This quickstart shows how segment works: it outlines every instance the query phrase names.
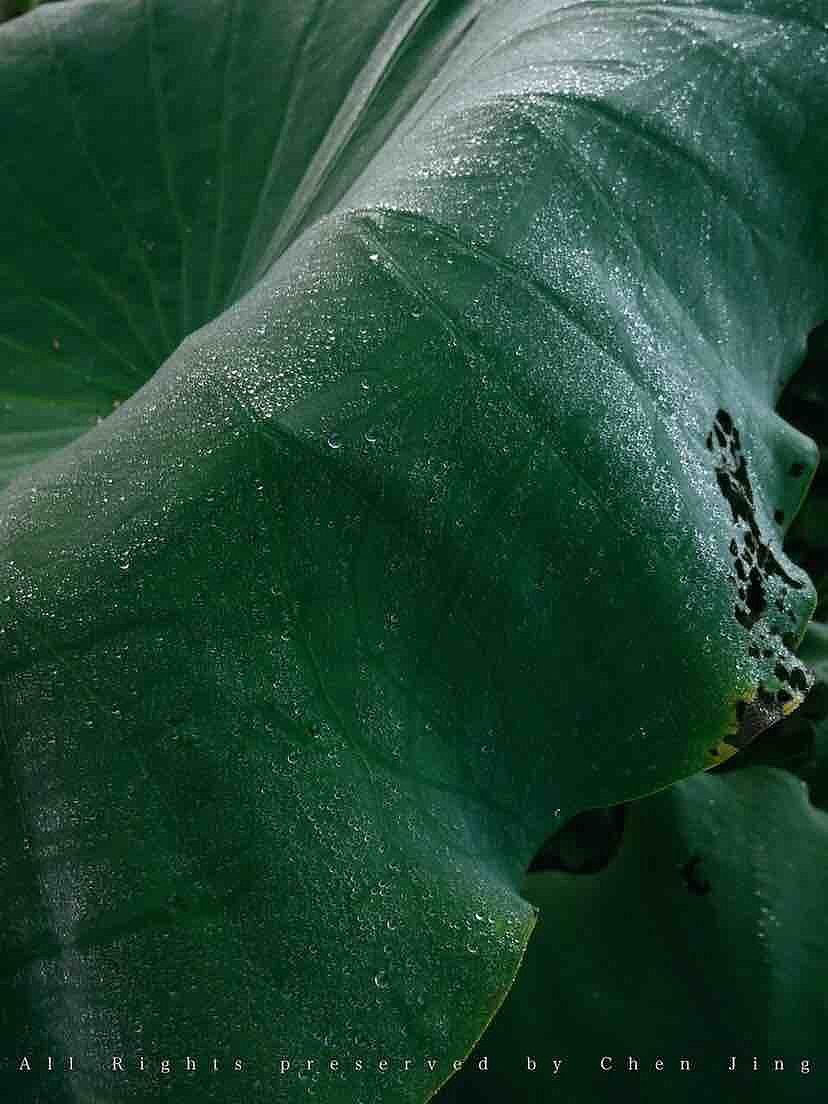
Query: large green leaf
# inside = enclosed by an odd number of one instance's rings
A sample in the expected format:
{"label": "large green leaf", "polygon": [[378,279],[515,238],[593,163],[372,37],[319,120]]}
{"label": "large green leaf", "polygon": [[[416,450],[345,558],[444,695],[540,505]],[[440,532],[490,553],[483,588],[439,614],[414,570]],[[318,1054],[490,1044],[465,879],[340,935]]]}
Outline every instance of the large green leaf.
{"label": "large green leaf", "polygon": [[[531,856],[559,819],[652,791],[714,763],[802,699],[809,677],[790,653],[814,605],[813,587],[780,549],[817,458],[814,445],[773,414],[773,402],[825,310],[825,38],[817,4],[639,5],[223,2],[81,0],[45,7],[0,29],[0,102],[3,106],[0,261],[7,294],[0,306],[7,488],[2,500],[3,962],[3,1050],[87,1054],[73,1079],[15,1079],[15,1090],[42,1099],[264,1100],[314,1091],[318,1100],[423,1100],[473,1044],[511,983],[535,917],[519,886]],[[157,1062],[196,1047],[220,1059],[244,1058],[242,1075],[166,1079]],[[144,1052],[152,1068],[120,1078],[103,1068],[107,1054]],[[48,450],[99,417],[68,451]],[[299,1080],[298,1060],[318,1063]]]}
{"label": "large green leaf", "polygon": [[559,1098],[574,1102],[675,1100],[814,1101],[824,1099],[826,1084],[824,1044],[828,1021],[825,993],[828,815],[810,805],[804,783],[785,771],[765,766],[701,775],[628,807],[619,856],[597,875],[531,874],[523,888],[542,912],[523,966],[505,1005],[462,1072],[438,1097],[441,1104],[508,1100],[526,1104]]}
{"label": "large green leaf", "polygon": [[0,306],[0,350],[4,357],[1,431],[10,435],[0,447],[0,477],[96,423],[145,381],[186,336],[235,300],[314,216],[331,208],[473,19],[478,5],[407,0],[380,0],[358,3],[145,0],[140,3],[73,2],[16,21],[0,31],[0,94],[4,115],[0,208],[7,214],[0,225],[0,272],[6,293]]}

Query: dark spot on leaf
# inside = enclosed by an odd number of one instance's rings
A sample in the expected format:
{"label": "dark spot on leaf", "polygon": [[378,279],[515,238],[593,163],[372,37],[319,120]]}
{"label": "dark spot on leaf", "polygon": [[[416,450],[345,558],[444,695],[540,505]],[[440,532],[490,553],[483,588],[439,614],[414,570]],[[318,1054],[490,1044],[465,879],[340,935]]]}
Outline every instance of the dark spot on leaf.
{"label": "dark spot on leaf", "polygon": [[781,525],[784,521],[785,517],[784,511],[777,508],[774,512],[774,519],[776,523]]}
{"label": "dark spot on leaf", "polygon": [[[738,432],[730,415],[720,408],[712,429],[720,451],[714,450],[714,468],[717,485],[730,507],[733,523],[736,531],[729,544],[729,550],[734,559],[734,584],[740,601],[734,605],[734,617],[746,630],[751,631],[768,608],[767,581],[776,576],[788,587],[800,590],[804,584],[790,576],[782,566],[771,547],[763,538],[756,516],[753,493],[746,457],[742,454]],[[784,598],[776,597],[776,606],[782,613],[785,609]],[[779,524],[784,520],[784,513],[777,509],[774,516]],[[768,631],[778,635],[778,629],[771,625]]]}
{"label": "dark spot on leaf", "polygon": [[711,887],[709,880],[701,876],[699,869],[702,859],[698,852],[679,867],[680,873],[689,892],[701,896],[710,893]]}
{"label": "dark spot on leaf", "polygon": [[733,432],[733,423],[731,417],[728,412],[721,408],[717,412],[716,419],[724,431],[729,435]]}
{"label": "dark spot on leaf", "polygon": [[806,469],[805,464],[801,462],[795,462],[790,467],[789,472],[791,476],[797,478],[802,476]]}
{"label": "dark spot on leaf", "polygon": [[759,572],[755,566],[750,569],[747,591],[747,605],[751,612],[754,621],[758,619],[764,611],[767,605],[764,593],[764,584]]}

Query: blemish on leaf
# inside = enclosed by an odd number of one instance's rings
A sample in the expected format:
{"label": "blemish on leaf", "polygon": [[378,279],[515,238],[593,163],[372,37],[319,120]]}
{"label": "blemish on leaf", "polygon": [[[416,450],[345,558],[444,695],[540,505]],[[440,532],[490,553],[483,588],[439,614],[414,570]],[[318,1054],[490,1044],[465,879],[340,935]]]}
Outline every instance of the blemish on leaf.
{"label": "blemish on leaf", "polygon": [[[728,545],[734,568],[731,580],[735,591],[734,616],[743,628],[755,636],[747,651],[753,659],[777,660],[768,686],[761,682],[752,697],[736,703],[735,731],[728,736],[727,747],[743,748],[758,735],[800,704],[810,684],[809,673],[788,654],[797,645],[793,634],[782,632],[773,617],[766,617],[770,608],[769,581],[773,576],[787,589],[801,590],[804,584],[788,574],[763,536],[757,519],[754,496],[746,457],[742,452],[739,434],[730,414],[722,409],[717,412],[712,433],[718,448],[712,448],[716,481],[731,510],[734,534]],[[787,605],[783,595],[772,598],[773,611],[787,613],[796,622],[797,616]],[[774,516],[779,525],[785,518],[781,510],[776,510]]]}
{"label": "blemish on leaf", "polygon": [[702,859],[700,854],[696,853],[682,865],[679,868],[680,873],[689,892],[701,896],[710,893],[712,888],[709,880],[701,876],[699,869]]}

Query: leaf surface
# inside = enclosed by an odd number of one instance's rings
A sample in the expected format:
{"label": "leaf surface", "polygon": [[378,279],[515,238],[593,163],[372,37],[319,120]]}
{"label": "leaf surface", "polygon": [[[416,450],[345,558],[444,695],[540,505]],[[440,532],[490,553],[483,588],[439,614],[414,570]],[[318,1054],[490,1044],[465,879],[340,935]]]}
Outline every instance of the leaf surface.
{"label": "leaf surface", "polygon": [[[540,910],[540,918],[518,978],[501,1011],[461,1073],[437,1097],[441,1104],[511,1100],[529,1104],[564,1095],[571,1101],[640,1101],[718,1099],[760,1101],[817,1099],[826,1081],[820,1049],[828,1024],[824,994],[824,965],[828,951],[824,918],[828,816],[810,803],[804,783],[782,769],[754,766],[721,774],[700,775],[627,807],[624,839],[617,858],[598,874],[581,876],[553,873],[530,874],[523,889]],[[487,1073],[477,1067],[484,1054],[489,1058]],[[527,1071],[527,1055],[538,1063],[535,1071]],[[552,1058],[563,1060],[556,1074]]]}
{"label": "leaf surface", "polygon": [[[773,413],[773,403],[825,308],[825,28],[800,5],[313,4],[85,0],[43,8],[0,29],[3,159],[0,264],[8,293],[0,307],[0,377],[8,415],[2,519],[4,882],[5,1053],[42,1044],[91,1055],[70,1091],[121,1102],[173,1090],[177,1100],[271,1100],[281,1058],[292,1062],[277,1088],[288,1099],[423,1100],[471,1047],[511,984],[535,917],[519,888],[529,859],[560,818],[656,790],[719,760],[802,699],[810,678],[791,653],[815,604],[811,582],[780,550],[816,460],[816,447]],[[164,1081],[156,1060],[196,1044],[225,1061],[244,1058],[243,1078]],[[156,1059],[148,1073],[115,1078],[104,1062],[118,1047]],[[68,450],[49,449],[101,416]]]}

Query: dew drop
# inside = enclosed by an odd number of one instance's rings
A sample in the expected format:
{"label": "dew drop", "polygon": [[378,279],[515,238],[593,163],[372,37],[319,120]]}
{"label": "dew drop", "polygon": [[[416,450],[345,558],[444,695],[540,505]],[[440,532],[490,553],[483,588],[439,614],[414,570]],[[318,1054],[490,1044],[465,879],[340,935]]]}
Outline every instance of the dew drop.
{"label": "dew drop", "polygon": [[331,434],[327,439],[328,446],[332,449],[339,449],[341,446],[341,442],[335,434]]}

